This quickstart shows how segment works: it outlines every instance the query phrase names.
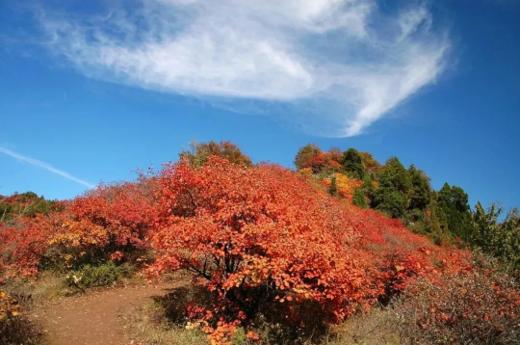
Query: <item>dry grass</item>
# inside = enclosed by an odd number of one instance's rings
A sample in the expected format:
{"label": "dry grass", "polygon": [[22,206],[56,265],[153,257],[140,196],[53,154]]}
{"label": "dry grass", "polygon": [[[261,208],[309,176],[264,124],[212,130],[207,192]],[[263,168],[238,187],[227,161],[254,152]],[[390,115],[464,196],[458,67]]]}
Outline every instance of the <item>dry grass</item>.
{"label": "dry grass", "polygon": [[352,317],[340,325],[333,327],[320,345],[399,345],[405,343],[399,335],[396,325],[397,322],[396,317],[392,310],[386,309],[375,308],[367,314],[357,315]]}
{"label": "dry grass", "polygon": [[136,345],[204,345],[209,344],[206,337],[200,330],[186,329],[185,327],[173,324],[167,321],[164,308],[158,302],[152,302],[149,304],[138,308],[131,314],[123,316],[125,327]]}
{"label": "dry grass", "polygon": [[4,288],[17,299],[24,308],[31,309],[33,306],[45,303],[60,297],[71,295],[71,289],[67,286],[64,275],[45,270],[36,280],[16,280],[7,282]]}

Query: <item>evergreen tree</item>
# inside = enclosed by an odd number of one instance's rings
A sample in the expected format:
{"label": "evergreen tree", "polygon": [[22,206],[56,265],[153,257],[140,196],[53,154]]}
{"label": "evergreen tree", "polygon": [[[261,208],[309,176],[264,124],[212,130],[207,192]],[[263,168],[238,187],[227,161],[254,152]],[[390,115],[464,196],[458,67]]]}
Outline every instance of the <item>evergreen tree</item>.
{"label": "evergreen tree", "polygon": [[471,211],[468,201],[468,196],[463,189],[457,186],[451,186],[446,182],[437,194],[438,208],[439,215],[446,225],[449,232],[460,237],[469,242],[472,230]]}
{"label": "evergreen tree", "polygon": [[520,215],[517,209],[511,210],[504,221],[500,224],[499,219],[503,209],[493,204],[486,211],[479,201],[475,207],[475,211],[473,214],[473,231],[470,238],[472,245],[479,247],[485,252],[494,256],[502,260],[516,270],[516,275],[520,277],[520,243]]}
{"label": "evergreen tree", "polygon": [[344,152],[342,159],[343,170],[351,177],[359,179],[363,179],[365,175],[365,169],[363,163],[363,158],[359,152],[355,148],[351,148]]}
{"label": "evergreen tree", "polygon": [[403,217],[408,207],[409,201],[409,193],[411,189],[411,181],[408,172],[397,158],[393,157],[386,162],[379,176],[379,186],[374,194],[374,204],[375,208],[384,212],[395,218]]}
{"label": "evergreen tree", "polygon": [[429,179],[425,173],[413,165],[409,168],[408,172],[410,179],[411,184],[409,208],[411,210],[417,209],[420,210],[425,210],[430,203],[431,199],[431,188],[430,184]]}
{"label": "evergreen tree", "polygon": [[502,211],[503,210],[493,205],[486,211],[480,202],[477,202],[473,216],[473,230],[469,237],[472,245],[477,246],[488,252],[495,246],[496,239],[496,235],[498,232],[498,218]]}
{"label": "evergreen tree", "polygon": [[424,220],[425,231],[428,232],[436,244],[440,245],[447,242],[450,242],[451,238],[448,228],[444,219],[439,213],[439,208],[437,204],[437,199],[436,192],[433,191],[431,194],[431,198],[430,203],[426,211],[426,216]]}
{"label": "evergreen tree", "polygon": [[499,252],[502,252],[501,258],[505,260],[511,264],[512,268],[516,270],[516,276],[520,282],[520,212],[514,207],[508,214],[505,220],[500,227],[500,248],[497,248]]}
{"label": "evergreen tree", "polygon": [[359,188],[357,189],[356,189],[353,195],[352,201],[354,205],[355,205],[362,208],[368,208],[367,198],[366,197],[363,188]]}

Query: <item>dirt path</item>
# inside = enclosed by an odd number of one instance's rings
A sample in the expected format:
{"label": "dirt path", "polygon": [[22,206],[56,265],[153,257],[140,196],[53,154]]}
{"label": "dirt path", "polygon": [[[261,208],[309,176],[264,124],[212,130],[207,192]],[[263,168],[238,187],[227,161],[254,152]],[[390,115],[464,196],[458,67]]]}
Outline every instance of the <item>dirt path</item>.
{"label": "dirt path", "polygon": [[129,336],[125,333],[120,315],[132,312],[136,307],[146,304],[152,296],[165,295],[173,285],[161,285],[156,286],[148,285],[108,289],[90,292],[81,296],[62,298],[35,310],[33,318],[43,326],[45,337],[49,345],[127,345],[132,344]]}

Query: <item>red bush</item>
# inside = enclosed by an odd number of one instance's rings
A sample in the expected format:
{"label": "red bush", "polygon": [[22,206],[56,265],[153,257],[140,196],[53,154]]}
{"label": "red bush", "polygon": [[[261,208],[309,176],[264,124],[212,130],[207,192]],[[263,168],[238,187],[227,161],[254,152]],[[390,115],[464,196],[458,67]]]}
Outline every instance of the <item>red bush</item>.
{"label": "red bush", "polygon": [[148,245],[146,237],[150,228],[154,225],[155,217],[155,211],[151,186],[153,180],[143,180],[139,183],[126,183],[121,185],[105,187],[100,187],[90,194],[83,197],[79,197],[73,200],[67,209],[68,213],[73,220],[88,220],[93,224],[106,229],[108,236],[108,241],[113,247],[146,248]]}
{"label": "red bush", "polygon": [[36,274],[42,258],[48,248],[48,243],[51,233],[51,229],[47,217],[39,215],[33,218],[21,218],[16,225],[8,226],[0,226],[0,269],[5,270],[7,276],[15,276],[19,274],[23,276],[31,276]]}
{"label": "red bush", "polygon": [[[213,304],[210,310],[198,309],[208,331],[220,333],[219,327],[248,323],[259,311],[260,304],[269,305],[283,313],[285,318],[297,322],[302,315],[296,312],[302,303],[312,302],[318,306],[326,322],[340,321],[360,307],[368,307],[379,298],[402,291],[416,276],[436,273],[448,267],[448,250],[435,248],[427,239],[411,233],[399,222],[369,210],[362,210],[344,203],[311,186],[302,176],[276,166],[266,165],[250,168],[240,167],[213,156],[203,167],[195,168],[184,162],[169,166],[158,179],[159,228],[153,233],[152,244],[157,251],[157,261],[153,268],[156,272],[168,270],[186,269],[196,274],[199,284],[203,284],[213,295]],[[465,269],[465,253],[456,251],[455,257],[459,259],[457,269]],[[288,307],[279,309],[274,302],[285,303]],[[435,265],[436,260],[444,260],[446,264]]]}
{"label": "red bush", "polygon": [[154,180],[143,180],[137,184],[125,184],[107,187],[101,187],[89,194],[64,203],[61,211],[52,213],[47,216],[20,217],[15,225],[0,227],[0,268],[12,276],[19,275],[29,276],[37,274],[39,269],[43,264],[62,265],[68,267],[81,262],[96,262],[115,259],[122,261],[125,253],[148,248],[147,236],[156,219],[151,186]]}
{"label": "red bush", "polygon": [[383,290],[378,273],[373,267],[370,254],[358,246],[360,235],[351,225],[346,210],[338,201],[311,187],[304,179],[285,169],[267,165],[249,169],[230,164],[224,160],[214,157],[207,164],[196,170],[184,161],[165,169],[159,180],[161,221],[164,225],[153,236],[153,246],[157,249],[158,259],[154,267],[157,271],[184,269],[190,270],[205,280],[204,284],[214,295],[215,299],[209,326],[215,327],[218,320],[232,322],[238,319],[246,322],[254,317],[261,303],[312,300],[320,305],[329,321],[341,320],[360,306],[369,306]]}

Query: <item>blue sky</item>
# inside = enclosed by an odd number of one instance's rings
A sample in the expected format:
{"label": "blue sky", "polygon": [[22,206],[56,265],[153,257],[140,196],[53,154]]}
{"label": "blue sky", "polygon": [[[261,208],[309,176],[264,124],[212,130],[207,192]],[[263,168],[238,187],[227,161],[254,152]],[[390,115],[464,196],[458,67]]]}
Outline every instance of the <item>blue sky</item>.
{"label": "blue sky", "polygon": [[187,0],[119,1],[69,1],[21,2],[8,0],[0,2],[0,195],[31,190],[50,198],[70,198],[101,182],[110,183],[134,178],[137,171],[176,159],[179,151],[189,148],[191,141],[232,140],[256,161],[271,161],[290,167],[298,148],[312,141],[325,149],[354,147],[372,153],[381,162],[395,154],[407,165],[414,164],[426,171],[437,189],[446,181],[466,189],[473,205],[478,199],[487,204],[496,201],[508,208],[520,205],[520,186],[518,182],[520,138],[520,4],[516,1],[450,1],[414,2],[338,0],[270,2],[258,5],[246,2]]}

